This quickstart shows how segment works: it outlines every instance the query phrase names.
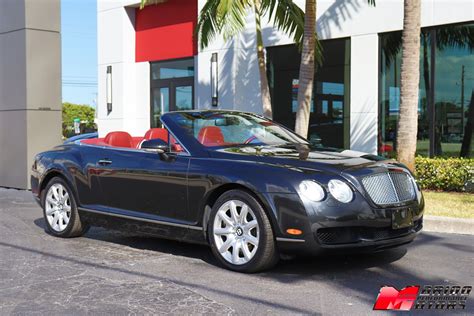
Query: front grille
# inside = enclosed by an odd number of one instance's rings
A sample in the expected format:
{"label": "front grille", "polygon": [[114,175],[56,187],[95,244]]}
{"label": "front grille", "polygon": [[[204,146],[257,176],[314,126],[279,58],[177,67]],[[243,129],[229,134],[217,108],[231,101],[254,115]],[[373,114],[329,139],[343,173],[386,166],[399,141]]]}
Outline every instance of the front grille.
{"label": "front grille", "polygon": [[381,173],[368,176],[362,179],[362,184],[373,202],[379,205],[387,205],[400,203],[410,201],[415,199],[416,195],[414,184],[410,175],[404,172],[389,172],[387,173]]}
{"label": "front grille", "polygon": [[420,231],[422,228],[422,219],[415,220],[413,226],[400,229],[393,229],[390,227],[375,228],[371,227],[345,227],[323,228],[318,229],[315,235],[320,244],[330,245],[354,243],[365,241],[377,241],[395,238],[402,237],[408,234]]}

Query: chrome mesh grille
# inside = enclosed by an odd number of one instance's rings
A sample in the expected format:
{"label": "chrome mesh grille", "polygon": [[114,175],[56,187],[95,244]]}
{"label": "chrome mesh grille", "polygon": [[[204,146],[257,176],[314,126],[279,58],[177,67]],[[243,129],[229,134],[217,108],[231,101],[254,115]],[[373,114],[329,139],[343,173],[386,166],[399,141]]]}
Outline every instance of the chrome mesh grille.
{"label": "chrome mesh grille", "polygon": [[415,199],[416,194],[414,186],[410,175],[403,172],[390,172],[386,173],[382,173],[369,176],[362,179],[362,183],[373,202],[379,205],[387,205],[410,201]]}

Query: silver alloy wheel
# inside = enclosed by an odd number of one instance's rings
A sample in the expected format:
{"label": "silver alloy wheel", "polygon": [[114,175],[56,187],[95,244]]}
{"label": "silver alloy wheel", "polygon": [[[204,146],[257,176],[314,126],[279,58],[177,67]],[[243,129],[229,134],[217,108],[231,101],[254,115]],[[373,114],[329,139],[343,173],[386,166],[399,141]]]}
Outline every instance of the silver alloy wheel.
{"label": "silver alloy wheel", "polygon": [[70,220],[71,216],[71,201],[68,193],[65,188],[62,184],[56,183],[51,186],[48,191],[46,196],[45,203],[45,212],[47,220],[53,230],[57,232],[61,232],[65,230]]}
{"label": "silver alloy wheel", "polygon": [[259,227],[256,216],[251,208],[243,202],[238,200],[230,200],[223,204],[218,210],[213,223],[213,237],[218,251],[225,260],[235,265],[240,265],[248,263],[254,256],[257,252],[259,241]]}

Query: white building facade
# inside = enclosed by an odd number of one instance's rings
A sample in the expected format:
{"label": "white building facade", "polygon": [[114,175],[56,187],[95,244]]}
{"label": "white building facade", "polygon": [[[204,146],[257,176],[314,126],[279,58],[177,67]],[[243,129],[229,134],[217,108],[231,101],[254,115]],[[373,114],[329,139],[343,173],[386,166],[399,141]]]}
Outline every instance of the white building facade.
{"label": "white building facade", "polygon": [[[182,109],[232,109],[262,113],[253,16],[249,11],[245,33],[227,41],[218,38],[203,50],[199,49],[193,35],[198,13],[206,0],[177,0],[138,9],[139,0],[98,0],[98,126],[101,137],[110,131],[124,130],[135,136],[143,135],[148,129],[159,125],[159,116],[164,112]],[[366,0],[319,0],[317,10],[317,27],[324,51],[324,63],[316,72],[309,138],[328,146],[389,155],[394,151],[399,102],[400,34],[403,22],[403,0],[378,0],[375,7],[369,6]],[[472,156],[472,140],[468,134],[472,132],[474,73],[474,0],[423,0],[421,18],[422,36],[418,147],[420,155],[459,156],[468,142],[467,156]],[[263,28],[268,74],[275,120],[293,128],[298,85],[299,53],[292,41],[268,23]],[[212,57],[217,58],[217,77],[218,97],[215,107],[212,102],[211,63]],[[443,39],[458,36],[458,44]],[[304,9],[304,0],[297,0],[297,4]]]}

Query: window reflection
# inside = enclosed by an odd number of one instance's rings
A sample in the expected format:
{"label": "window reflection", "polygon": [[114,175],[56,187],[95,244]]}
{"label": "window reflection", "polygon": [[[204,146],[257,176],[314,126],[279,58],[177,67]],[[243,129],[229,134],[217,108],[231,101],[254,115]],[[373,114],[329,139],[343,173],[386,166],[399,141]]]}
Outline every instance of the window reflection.
{"label": "window reflection", "polygon": [[161,126],[160,120],[160,116],[165,113],[169,111],[169,88],[166,87],[162,88],[154,88],[152,91],[152,100],[153,104],[152,113],[152,127],[156,127]]}
{"label": "window reflection", "polygon": [[175,78],[190,77],[194,77],[194,63],[193,59],[185,59],[181,60],[170,61],[164,62],[152,63],[151,68],[152,76],[152,80],[165,79]]}
{"label": "window reflection", "polygon": [[[309,140],[314,144],[328,147],[349,148],[349,84],[350,58],[350,39],[338,39],[322,41],[323,53],[323,65],[316,70],[313,92],[314,95],[310,109]],[[267,48],[269,80],[272,95],[273,119],[294,130],[295,118],[298,104],[297,99],[299,84],[300,53],[295,45],[287,45]]]}
{"label": "window reflection", "polygon": [[176,110],[180,111],[183,110],[190,110],[192,109],[193,97],[193,90],[192,86],[180,86],[176,87]]}
{"label": "window reflection", "polygon": [[[474,25],[466,25],[446,26],[434,29],[423,29],[421,34],[420,67],[420,87],[418,109],[418,116],[417,154],[425,156],[472,156],[473,150],[470,139],[472,135],[472,125],[468,119],[470,111],[474,86],[474,56],[472,52],[474,45]],[[399,114],[400,94],[401,36],[401,32],[394,32],[380,35],[381,51],[379,132],[379,153],[388,156],[393,156],[396,149],[396,131]],[[432,66],[432,55],[433,51],[435,62]],[[434,114],[434,119],[430,119],[430,113]],[[434,86],[431,81],[434,76]],[[433,103],[434,110],[430,109]]]}

